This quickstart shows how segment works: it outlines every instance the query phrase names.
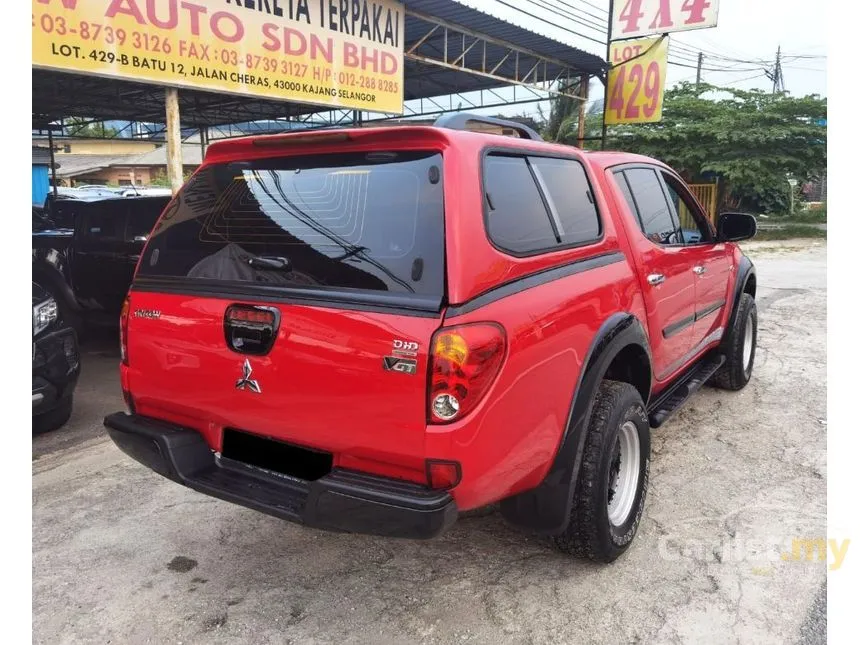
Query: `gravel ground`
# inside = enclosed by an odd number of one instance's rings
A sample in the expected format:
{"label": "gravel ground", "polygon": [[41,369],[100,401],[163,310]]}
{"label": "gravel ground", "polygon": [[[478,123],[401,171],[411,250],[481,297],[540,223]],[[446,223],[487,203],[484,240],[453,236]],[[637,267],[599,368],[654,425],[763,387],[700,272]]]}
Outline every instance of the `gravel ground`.
{"label": "gravel ground", "polygon": [[87,347],[73,420],[62,430],[33,440],[33,640],[37,643],[493,643],[738,643],[826,642],[826,562],[784,559],[793,539],[826,536],[826,246],[825,242],[750,243],[746,248],[759,269],[759,346],[753,382],[739,394],[704,388],[672,420],[654,432],[651,486],[639,535],[627,555],[607,567],[567,558],[506,526],[493,508],[468,514],[439,540],[419,542],[325,533],[297,526],[191,492],[156,475],[123,455],[103,434],[101,418],[123,406],[116,378],[117,354],[113,340]]}

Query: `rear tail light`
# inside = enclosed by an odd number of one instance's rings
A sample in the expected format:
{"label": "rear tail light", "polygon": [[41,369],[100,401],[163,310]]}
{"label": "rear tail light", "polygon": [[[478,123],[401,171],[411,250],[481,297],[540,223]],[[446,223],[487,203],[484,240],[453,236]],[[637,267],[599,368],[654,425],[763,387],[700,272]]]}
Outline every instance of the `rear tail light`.
{"label": "rear tail light", "polygon": [[128,351],[127,347],[128,339],[128,322],[130,307],[130,293],[125,299],[122,306],[120,320],[120,339],[121,361],[123,365],[128,365]]}
{"label": "rear tail light", "polygon": [[458,420],[472,411],[486,394],[499,372],[505,353],[506,340],[504,331],[499,325],[492,323],[479,323],[441,329],[435,333],[431,342],[430,377],[428,404],[428,422],[435,424],[443,424]]}

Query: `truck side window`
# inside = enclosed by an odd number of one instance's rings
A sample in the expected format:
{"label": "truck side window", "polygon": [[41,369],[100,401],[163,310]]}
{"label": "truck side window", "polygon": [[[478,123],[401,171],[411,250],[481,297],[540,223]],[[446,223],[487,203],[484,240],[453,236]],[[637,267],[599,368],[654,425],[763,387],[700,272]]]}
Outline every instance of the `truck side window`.
{"label": "truck side window", "polygon": [[646,237],[657,245],[683,244],[678,224],[674,218],[656,171],[648,168],[634,168],[624,170],[639,217],[642,229]]}
{"label": "truck side window", "polygon": [[149,236],[157,220],[169,201],[166,197],[164,200],[153,201],[135,202],[130,204],[128,220],[125,232],[125,241],[133,243],[136,239]]}
{"label": "truck side window", "polygon": [[641,221],[639,218],[638,210],[625,175],[621,170],[614,173],[614,177],[617,184],[624,196],[628,207],[631,214],[641,227]]}
{"label": "truck side window", "polygon": [[549,214],[524,156],[487,155],[484,165],[484,181],[487,231],[490,238],[498,247],[516,254],[526,254],[559,245]]}
{"label": "truck side window", "polygon": [[118,241],[122,240],[126,217],[126,209],[124,204],[114,204],[113,200],[103,203],[92,203],[84,216],[84,233],[86,238],[92,241]]}
{"label": "truck side window", "polygon": [[552,202],[553,207],[558,217],[557,226],[562,245],[578,245],[598,240],[600,236],[600,223],[589,184],[583,166],[575,160],[532,156],[529,161],[546,190],[548,200]]}
{"label": "truck side window", "polygon": [[680,223],[681,234],[685,244],[694,244],[711,242],[713,238],[709,224],[704,220],[704,216],[699,207],[688,193],[679,185],[676,177],[664,172],[662,173],[669,195],[670,202]]}

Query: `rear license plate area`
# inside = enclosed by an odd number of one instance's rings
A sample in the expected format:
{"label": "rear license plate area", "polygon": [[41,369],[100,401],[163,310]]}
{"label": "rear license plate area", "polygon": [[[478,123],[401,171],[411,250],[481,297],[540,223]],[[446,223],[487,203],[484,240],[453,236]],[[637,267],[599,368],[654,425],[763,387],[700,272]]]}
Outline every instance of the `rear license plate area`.
{"label": "rear license plate area", "polygon": [[222,457],[244,464],[306,481],[315,481],[331,472],[333,461],[333,455],[327,452],[314,450],[292,444],[242,431],[228,428],[224,430],[221,453]]}

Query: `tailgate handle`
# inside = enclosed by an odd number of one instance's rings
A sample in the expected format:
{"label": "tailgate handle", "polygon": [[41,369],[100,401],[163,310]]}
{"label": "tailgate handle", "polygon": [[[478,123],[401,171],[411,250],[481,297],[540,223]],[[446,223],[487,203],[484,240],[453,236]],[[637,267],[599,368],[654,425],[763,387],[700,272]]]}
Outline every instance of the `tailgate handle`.
{"label": "tailgate handle", "polygon": [[234,304],[226,308],[224,323],[225,336],[228,347],[233,351],[244,354],[259,355],[267,354],[271,350],[278,331],[280,319],[280,313],[277,308],[251,305]]}

